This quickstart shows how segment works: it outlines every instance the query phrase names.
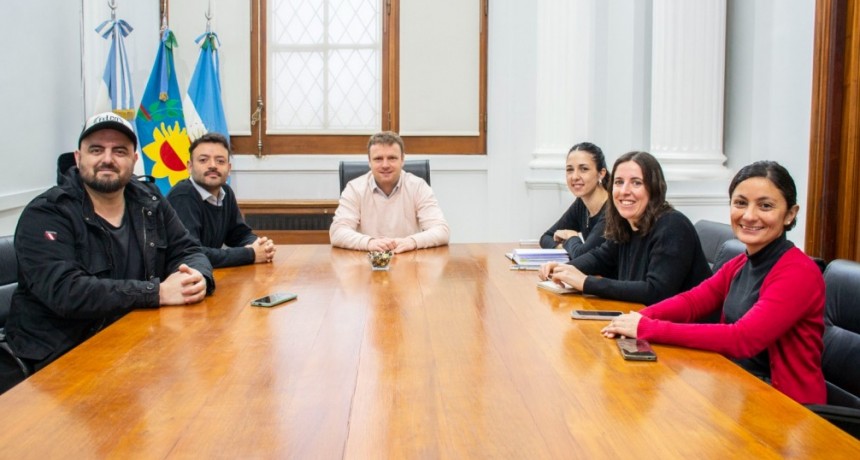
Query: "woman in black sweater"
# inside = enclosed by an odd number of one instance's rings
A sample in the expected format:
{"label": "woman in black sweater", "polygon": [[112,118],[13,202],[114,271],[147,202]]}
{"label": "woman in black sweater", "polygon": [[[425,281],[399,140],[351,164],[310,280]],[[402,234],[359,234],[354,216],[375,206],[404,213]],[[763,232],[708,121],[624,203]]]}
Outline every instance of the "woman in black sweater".
{"label": "woman in black sweater", "polygon": [[647,152],[630,152],[617,159],[612,172],[612,199],[606,212],[606,241],[599,247],[565,264],[549,263],[541,267],[540,277],[571,286],[587,294],[636,303],[651,304],[692,288],[708,277],[711,273],[693,225],[687,218],[666,202],[666,184],[661,167],[655,158]]}
{"label": "woman in black sweater", "polygon": [[588,142],[583,142],[573,146],[568,153],[566,161],[566,183],[572,194],[577,198],[556,223],[540,237],[541,248],[556,248],[565,249],[571,260],[601,245],[604,240],[604,217],[606,205],[609,195],[608,191],[609,176],[604,155],[600,147]]}

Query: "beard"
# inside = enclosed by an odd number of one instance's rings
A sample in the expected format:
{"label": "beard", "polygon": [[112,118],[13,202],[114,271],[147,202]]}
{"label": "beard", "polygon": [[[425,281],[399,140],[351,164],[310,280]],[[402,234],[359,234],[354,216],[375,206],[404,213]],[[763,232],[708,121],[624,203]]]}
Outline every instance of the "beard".
{"label": "beard", "polygon": [[[97,192],[107,194],[116,192],[121,190],[130,182],[131,174],[123,175],[118,168],[109,168],[103,167],[98,169],[94,169],[92,174],[81,172],[81,178],[84,184],[91,189]],[[117,173],[118,177],[114,179],[97,179],[97,172],[103,170],[109,170]]]}
{"label": "beard", "polygon": [[[207,170],[201,173],[193,170],[191,174],[191,180],[198,185],[213,195],[217,196],[221,188],[226,182],[222,173],[216,170]],[[216,173],[218,177],[210,177],[207,175],[213,172]]]}

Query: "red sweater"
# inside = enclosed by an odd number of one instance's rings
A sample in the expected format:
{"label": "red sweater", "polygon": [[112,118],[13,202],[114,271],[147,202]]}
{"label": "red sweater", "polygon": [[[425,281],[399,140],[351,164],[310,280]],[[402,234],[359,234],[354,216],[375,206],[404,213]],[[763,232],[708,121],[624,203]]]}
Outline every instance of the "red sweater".
{"label": "red sweater", "polygon": [[718,352],[731,358],[749,358],[767,349],[770,362],[771,383],[775,388],[802,404],[826,404],[826,389],[821,366],[825,290],[823,278],[817,265],[798,248],[790,248],[775,264],[763,281],[758,299],[750,310],[734,324],[691,324],[696,320],[722,307],[733,278],[748,260],[746,254],[740,255],[725,264],[717,273],[694,288],[639,311],[644,316],[638,324],[637,337],[650,341]]}

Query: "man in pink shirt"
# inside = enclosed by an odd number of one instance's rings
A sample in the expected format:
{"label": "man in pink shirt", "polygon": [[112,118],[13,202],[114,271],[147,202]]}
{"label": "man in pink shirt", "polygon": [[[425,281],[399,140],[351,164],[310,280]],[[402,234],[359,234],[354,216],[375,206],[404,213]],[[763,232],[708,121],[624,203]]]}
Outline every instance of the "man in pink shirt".
{"label": "man in pink shirt", "polygon": [[371,171],[349,182],[341,195],[330,230],[330,239],[333,246],[357,250],[402,252],[443,245],[449,242],[449,228],[431,188],[423,179],[403,170],[404,152],[403,140],[394,132],[386,131],[372,135],[368,143],[368,157]]}

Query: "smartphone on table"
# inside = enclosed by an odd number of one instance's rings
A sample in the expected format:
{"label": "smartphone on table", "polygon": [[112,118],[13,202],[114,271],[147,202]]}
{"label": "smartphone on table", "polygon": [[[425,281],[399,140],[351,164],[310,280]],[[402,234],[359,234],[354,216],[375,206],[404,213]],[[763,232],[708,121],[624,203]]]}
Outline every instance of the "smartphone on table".
{"label": "smartphone on table", "polygon": [[266,307],[271,307],[297,298],[297,294],[288,292],[277,292],[251,301],[251,306]]}
{"label": "smartphone on table", "polygon": [[657,357],[647,340],[630,338],[619,338],[616,341],[623,358],[626,360],[647,361],[656,361]]}
{"label": "smartphone on table", "polygon": [[571,313],[571,317],[574,319],[589,320],[601,320],[608,321],[622,314],[622,311],[594,310],[573,310]]}

